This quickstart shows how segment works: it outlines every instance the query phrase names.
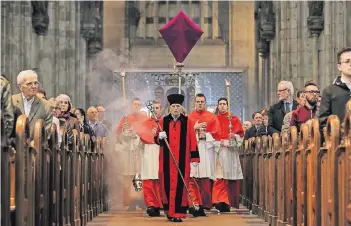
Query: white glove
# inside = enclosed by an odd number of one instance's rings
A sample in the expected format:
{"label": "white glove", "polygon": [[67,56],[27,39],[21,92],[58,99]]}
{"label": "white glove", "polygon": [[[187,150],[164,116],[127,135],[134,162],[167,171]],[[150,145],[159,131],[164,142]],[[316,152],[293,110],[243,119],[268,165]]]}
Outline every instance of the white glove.
{"label": "white glove", "polygon": [[163,131],[159,133],[158,138],[161,140],[165,139],[166,137],[167,139],[167,135],[165,131]]}
{"label": "white glove", "polygon": [[198,166],[198,162],[193,162],[191,163],[193,167],[197,167]]}

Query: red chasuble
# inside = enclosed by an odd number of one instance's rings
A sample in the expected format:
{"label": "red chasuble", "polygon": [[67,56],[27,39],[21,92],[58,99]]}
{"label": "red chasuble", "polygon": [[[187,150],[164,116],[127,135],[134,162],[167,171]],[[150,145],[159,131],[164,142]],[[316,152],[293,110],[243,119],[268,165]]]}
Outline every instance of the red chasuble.
{"label": "red chasuble", "polygon": [[[218,113],[217,117],[219,121],[221,129],[221,139],[226,140],[230,139],[229,138],[229,125],[228,112],[224,114],[220,113]],[[243,129],[239,118],[233,114],[231,114],[232,120],[231,119],[232,127],[232,132],[233,134],[237,134],[243,137],[244,135]]]}
{"label": "red chasuble", "polygon": [[[158,136],[155,136],[156,143],[160,144],[159,175],[162,202],[165,210],[169,217],[180,218],[185,218],[188,205],[188,195],[183,182],[175,164],[169,152],[169,150],[162,140],[158,141]],[[177,163],[184,177],[186,183],[189,184],[190,170],[190,163],[200,161],[196,138],[193,127],[194,123],[184,115],[179,116],[179,117],[175,123],[172,116],[168,114],[163,120],[162,126],[167,135],[167,139],[169,143],[171,150],[175,157]]]}
{"label": "red chasuble", "polygon": [[[130,127],[134,127],[134,129],[137,129],[138,126],[146,120],[149,119],[147,116],[139,113],[137,114],[129,114],[127,117],[127,123],[128,123]],[[116,129],[116,135],[119,136],[121,134],[123,125],[125,121],[125,117],[123,117],[120,122]]]}
{"label": "red chasuble", "polygon": [[219,122],[215,114],[212,113],[206,110],[201,112],[195,111],[191,112],[188,116],[194,123],[197,121],[199,122],[197,123],[207,122],[206,132],[210,133],[215,140],[220,140],[221,134],[220,136],[220,131],[221,131]]}

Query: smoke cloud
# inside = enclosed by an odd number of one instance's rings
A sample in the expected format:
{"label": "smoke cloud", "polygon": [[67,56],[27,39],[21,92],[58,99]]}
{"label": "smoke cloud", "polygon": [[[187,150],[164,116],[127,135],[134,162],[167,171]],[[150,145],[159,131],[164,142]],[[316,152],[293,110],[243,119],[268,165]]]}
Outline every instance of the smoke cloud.
{"label": "smoke cloud", "polygon": [[[134,71],[143,68],[143,62],[137,62],[132,59],[130,60],[123,54],[119,54],[110,49],[106,49],[99,53],[90,61],[91,68],[86,82],[88,89],[88,94],[89,102],[96,106],[101,104],[105,109],[105,119],[112,123],[112,130],[108,138],[108,142],[104,151],[105,157],[105,172],[108,188],[108,197],[110,201],[110,208],[113,210],[119,210],[123,209],[123,186],[125,182],[122,175],[123,169],[123,164],[126,160],[122,158],[121,152],[126,150],[121,150],[122,146],[118,144],[115,132],[116,127],[123,116],[129,113],[129,107],[133,98],[137,97],[141,99],[145,109],[145,102],[154,98],[153,85],[150,76],[142,73],[135,74],[127,73],[131,69]],[[122,94],[122,87],[121,68],[126,70],[125,81],[126,97],[125,101]],[[132,183],[131,180],[126,183]]]}

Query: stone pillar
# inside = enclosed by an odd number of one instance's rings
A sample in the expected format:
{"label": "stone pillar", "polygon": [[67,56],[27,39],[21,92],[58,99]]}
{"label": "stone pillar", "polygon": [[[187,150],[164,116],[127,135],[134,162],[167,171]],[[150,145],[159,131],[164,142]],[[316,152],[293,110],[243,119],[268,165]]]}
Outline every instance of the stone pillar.
{"label": "stone pillar", "polygon": [[201,27],[204,33],[201,37],[201,41],[202,40],[208,35],[208,26],[209,25],[205,24],[205,17],[208,17],[208,3],[203,1],[200,2],[201,10],[200,15],[201,13],[200,21]]}
{"label": "stone pillar", "polygon": [[154,37],[154,41],[156,42],[159,36],[159,26],[158,22],[159,24],[158,9],[158,2],[155,1],[151,4],[153,4],[152,14],[154,21],[154,32],[153,30]]}
{"label": "stone pillar", "polygon": [[140,1],[139,4],[139,10],[141,15],[139,24],[138,28],[138,32],[137,34],[138,38],[145,38],[146,30],[146,13],[145,15],[146,9],[146,2],[144,1]]}
{"label": "stone pillar", "polygon": [[262,88],[258,90],[258,94],[259,106],[268,107],[269,103],[270,103],[269,99],[270,93],[269,85],[270,75],[270,42],[275,36],[275,17],[273,9],[273,1],[261,1],[256,3],[255,15],[256,23],[256,44],[257,50],[260,55],[262,59],[262,78],[258,80],[262,82],[261,86]]}
{"label": "stone pillar", "polygon": [[323,18],[324,2],[322,1],[310,1],[312,2],[308,2],[309,12],[309,16],[307,22],[308,28],[311,33],[312,37],[312,69],[313,79],[317,84],[320,88],[322,82],[321,82],[319,74],[319,69],[318,48],[318,38],[324,27],[324,16]]}
{"label": "stone pillar", "polygon": [[212,4],[212,39],[217,39],[219,35],[218,18],[218,1],[213,1]]}

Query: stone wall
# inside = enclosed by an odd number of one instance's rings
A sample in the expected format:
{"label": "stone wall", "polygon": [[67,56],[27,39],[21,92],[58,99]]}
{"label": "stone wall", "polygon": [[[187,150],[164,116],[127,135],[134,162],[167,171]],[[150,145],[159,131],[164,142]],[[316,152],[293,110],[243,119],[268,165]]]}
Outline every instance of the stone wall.
{"label": "stone wall", "polygon": [[[273,1],[272,8],[275,17],[273,20],[275,30],[272,37],[263,38],[263,44],[259,42],[261,48],[257,49],[256,54],[259,54],[261,59],[256,61],[256,66],[262,69],[257,72],[263,80],[267,82],[265,86],[261,87],[260,93],[266,93],[261,99],[262,106],[268,106],[277,101],[277,96],[276,92],[277,82],[281,80],[289,80],[293,82],[296,90],[303,88],[304,83],[310,80],[313,80],[318,83],[321,89],[332,83],[335,77],[339,74],[337,68],[337,59],[336,55],[339,50],[346,46],[351,46],[351,15],[348,13],[351,9],[351,2],[343,1],[307,2],[285,1],[279,2]],[[258,13],[264,11],[267,4],[259,9],[261,2],[256,2],[256,13],[257,17],[256,24],[261,24],[262,20],[267,21],[266,15]],[[262,36],[259,31],[256,25],[256,35]],[[268,44],[265,48],[264,42]]]}
{"label": "stone wall", "polygon": [[41,2],[21,1],[23,2],[1,2],[1,73],[11,80],[12,87],[14,92],[18,92],[16,77],[21,70],[30,69],[35,69],[39,75],[39,80],[48,97],[52,97],[61,93],[65,93],[71,96],[73,103],[82,108],[86,108],[86,95],[88,88],[86,82],[89,71],[88,63],[89,61],[87,45],[91,45],[89,34],[83,37],[82,33],[81,24],[84,24],[81,18],[81,10],[82,6],[80,2],[57,1]]}

